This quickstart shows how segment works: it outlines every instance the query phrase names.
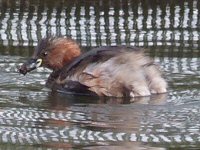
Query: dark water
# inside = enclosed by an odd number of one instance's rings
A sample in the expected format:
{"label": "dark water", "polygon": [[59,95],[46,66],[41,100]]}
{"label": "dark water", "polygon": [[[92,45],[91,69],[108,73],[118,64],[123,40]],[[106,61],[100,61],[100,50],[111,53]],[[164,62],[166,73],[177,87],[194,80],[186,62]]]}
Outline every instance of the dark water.
{"label": "dark water", "polygon": [[[199,1],[165,1],[165,2],[141,0],[135,1],[128,0],[120,1],[55,1],[48,0],[42,1],[2,1],[0,3],[0,61],[0,149],[109,149],[179,149],[200,149],[200,143],[200,45],[199,41],[200,37],[200,8]],[[88,50],[92,47],[105,45],[128,44],[148,48],[147,52],[160,65],[169,84],[169,92],[166,94],[133,99],[129,100],[113,98],[103,99],[95,97],[82,96],[67,94],[52,93],[49,89],[45,88],[45,82],[51,70],[41,68],[25,76],[19,75],[17,69],[31,54],[35,45],[40,38],[50,33],[57,35],[64,35],[69,36],[77,40],[84,49]]]}

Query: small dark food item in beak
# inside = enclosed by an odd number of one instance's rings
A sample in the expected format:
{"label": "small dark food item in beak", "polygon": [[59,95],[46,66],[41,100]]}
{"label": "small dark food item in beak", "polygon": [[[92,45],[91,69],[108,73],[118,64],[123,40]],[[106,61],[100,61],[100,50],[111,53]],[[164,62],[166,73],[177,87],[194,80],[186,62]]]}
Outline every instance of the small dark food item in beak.
{"label": "small dark food item in beak", "polygon": [[21,67],[20,65],[19,72],[19,73],[24,75],[28,72],[27,69],[26,65],[24,63]]}
{"label": "small dark food item in beak", "polygon": [[21,66],[20,65],[19,71],[21,74],[26,75],[26,73],[27,73],[41,66],[42,62],[42,60],[40,59],[31,59],[29,60]]}

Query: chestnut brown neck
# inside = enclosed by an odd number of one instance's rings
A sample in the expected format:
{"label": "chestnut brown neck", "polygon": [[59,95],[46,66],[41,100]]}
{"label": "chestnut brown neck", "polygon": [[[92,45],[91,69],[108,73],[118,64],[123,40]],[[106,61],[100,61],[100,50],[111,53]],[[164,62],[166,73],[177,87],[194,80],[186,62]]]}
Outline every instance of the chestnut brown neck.
{"label": "chestnut brown neck", "polygon": [[53,41],[52,42],[52,49],[50,53],[49,52],[48,61],[48,68],[55,70],[63,68],[63,66],[70,63],[70,62],[81,54],[80,48],[79,46],[74,40],[65,38],[59,38]]}

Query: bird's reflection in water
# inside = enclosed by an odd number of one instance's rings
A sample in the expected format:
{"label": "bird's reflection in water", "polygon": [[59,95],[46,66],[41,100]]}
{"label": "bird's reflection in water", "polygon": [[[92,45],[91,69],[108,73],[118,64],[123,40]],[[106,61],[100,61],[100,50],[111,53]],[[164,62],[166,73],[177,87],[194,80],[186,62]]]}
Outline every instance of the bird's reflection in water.
{"label": "bird's reflection in water", "polygon": [[167,93],[161,94],[157,94],[149,96],[141,97],[136,97],[132,98],[126,97],[122,98],[112,97],[105,97],[89,96],[77,95],[73,93],[67,94],[60,93],[56,92],[50,92],[48,96],[48,100],[52,107],[53,108],[59,108],[61,109],[68,106],[75,104],[131,104],[129,103],[136,104],[143,104],[160,105],[164,105],[167,101]]}
{"label": "bird's reflection in water", "polygon": [[[55,113],[72,114],[68,120],[63,120],[58,118],[54,119],[50,118],[45,120],[45,125],[52,126],[56,126],[61,128],[65,127],[70,128],[78,127],[79,132],[85,132],[85,138],[87,139],[89,137],[92,139],[93,133],[98,132],[103,135],[108,133],[110,133],[109,138],[114,138],[122,133],[125,135],[122,143],[120,144],[115,141],[110,141],[107,139],[104,140],[102,139],[90,140],[86,141],[90,143],[85,145],[88,148],[101,148],[103,143],[103,145],[110,145],[110,149],[115,148],[117,149],[129,147],[135,148],[140,147],[142,143],[138,142],[140,141],[130,142],[126,137],[133,133],[140,133],[141,123],[141,119],[146,111],[146,108],[144,109],[137,108],[137,105],[142,105],[146,104],[155,105],[164,105],[167,98],[167,94],[154,95],[150,97],[139,97],[130,99],[130,98],[99,97],[91,96],[84,96],[69,94],[68,95],[55,92],[51,92],[48,97],[49,103],[49,110]],[[77,147],[78,145],[72,142],[66,143],[58,142],[53,144],[53,146],[57,148],[62,147]],[[52,143],[44,145],[48,147],[52,147]],[[99,140],[103,142],[99,144]]]}
{"label": "bird's reflection in water", "polygon": [[[114,129],[126,131],[131,130],[131,132],[136,129],[137,131],[140,126],[140,120],[142,116],[146,113],[150,112],[145,105],[149,105],[150,108],[155,105],[161,105],[161,106],[165,104],[167,98],[167,94],[154,95],[150,97],[139,97],[132,99],[128,98],[100,97],[85,96],[69,95],[61,94],[56,92],[52,92],[49,96],[49,110],[55,112],[59,111],[65,114],[65,113],[76,114],[71,116],[75,117],[71,119],[66,122],[58,119],[54,120],[49,119],[48,122],[58,123],[58,125],[63,125],[67,123],[68,125],[71,123],[88,129],[88,128],[92,127],[92,129],[96,128],[97,130],[102,129]],[[123,124],[125,120],[126,124]]]}

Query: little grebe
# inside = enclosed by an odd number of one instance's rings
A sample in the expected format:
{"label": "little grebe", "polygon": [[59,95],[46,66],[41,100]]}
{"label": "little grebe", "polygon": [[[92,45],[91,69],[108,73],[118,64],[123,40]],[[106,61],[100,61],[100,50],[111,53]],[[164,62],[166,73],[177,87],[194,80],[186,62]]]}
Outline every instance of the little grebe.
{"label": "little grebe", "polygon": [[161,73],[158,66],[154,63],[152,59],[144,55],[143,50],[135,47],[129,46],[105,46],[98,48],[92,50],[81,54],[79,46],[75,41],[69,38],[59,37],[49,37],[41,40],[35,50],[33,55],[31,59],[30,59],[20,67],[19,72],[24,75],[29,72],[41,66],[46,67],[53,70],[48,79],[46,85],[53,90],[60,91],[71,91],[79,93],[95,93],[96,95],[103,96],[125,97],[147,96],[153,94],[163,93],[167,92],[167,84],[165,80],[161,77]]}

